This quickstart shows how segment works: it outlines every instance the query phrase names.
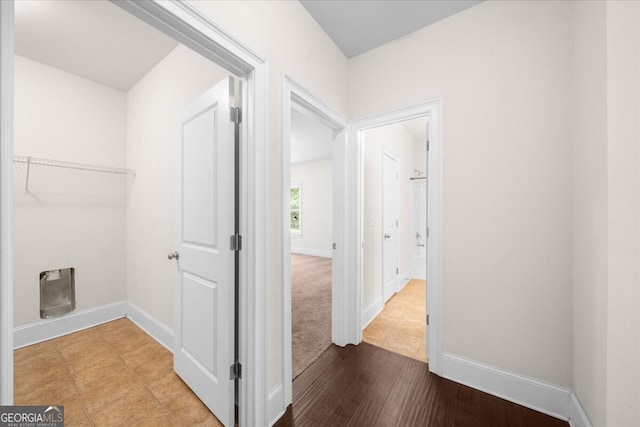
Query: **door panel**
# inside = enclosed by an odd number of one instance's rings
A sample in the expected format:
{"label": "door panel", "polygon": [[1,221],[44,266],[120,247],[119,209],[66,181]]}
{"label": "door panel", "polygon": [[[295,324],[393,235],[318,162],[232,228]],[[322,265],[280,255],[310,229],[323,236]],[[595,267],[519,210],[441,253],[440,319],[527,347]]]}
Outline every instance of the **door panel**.
{"label": "door panel", "polygon": [[383,169],[382,174],[383,186],[382,190],[383,210],[383,246],[382,250],[383,264],[383,295],[385,303],[396,291],[398,259],[397,234],[398,228],[398,167],[397,160],[388,153],[383,153]]}
{"label": "door panel", "polygon": [[[216,214],[215,210],[216,194],[216,168],[212,167],[212,162],[216,157],[215,119],[219,111],[214,106],[189,119],[182,127],[183,133],[182,156],[182,213],[183,241],[214,248],[216,244]],[[202,191],[202,189],[212,189],[213,191]]]}
{"label": "door panel", "polygon": [[234,255],[229,246],[229,238],[234,232],[234,179],[233,124],[230,119],[231,98],[233,94],[233,79],[228,77],[193,101],[179,113],[177,126],[178,190],[177,247],[178,253],[175,307],[174,370],[226,427],[234,424],[234,381],[230,376],[230,367],[234,361]]}

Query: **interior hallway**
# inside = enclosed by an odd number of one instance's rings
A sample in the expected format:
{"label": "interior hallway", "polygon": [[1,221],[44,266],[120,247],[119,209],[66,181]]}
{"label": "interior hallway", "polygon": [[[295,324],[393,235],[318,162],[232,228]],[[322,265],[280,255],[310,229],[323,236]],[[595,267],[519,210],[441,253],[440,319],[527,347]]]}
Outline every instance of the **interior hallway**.
{"label": "interior hallway", "polygon": [[135,426],[217,426],[221,425],[209,410],[190,390],[173,371],[173,355],[126,317],[112,322],[20,349],[15,350],[14,405],[64,405],[65,426],[114,426],[118,425]]}
{"label": "interior hallway", "polygon": [[[213,415],[172,371],[172,354],[129,320],[125,318],[15,351],[15,404],[65,405],[65,426],[221,426]],[[342,425],[363,426],[378,425],[427,426],[461,425],[468,426],[504,426],[567,427],[567,423],[429,373],[427,364],[362,342],[359,346],[338,347],[332,344],[293,384],[293,419],[283,420],[277,425],[314,426]]]}
{"label": "interior hallway", "polygon": [[[324,354],[293,382],[293,423],[295,427],[312,426],[399,426],[408,427],[441,426],[534,427],[568,427],[568,423],[563,421],[429,373],[427,364],[385,350],[363,342],[357,346],[349,345],[343,349],[333,344]],[[291,425],[290,421],[279,423],[277,427]]]}
{"label": "interior hallway", "polygon": [[389,299],[385,305],[384,310],[363,330],[363,341],[385,349],[420,361],[427,362],[426,349],[426,280],[412,279],[404,288]]}

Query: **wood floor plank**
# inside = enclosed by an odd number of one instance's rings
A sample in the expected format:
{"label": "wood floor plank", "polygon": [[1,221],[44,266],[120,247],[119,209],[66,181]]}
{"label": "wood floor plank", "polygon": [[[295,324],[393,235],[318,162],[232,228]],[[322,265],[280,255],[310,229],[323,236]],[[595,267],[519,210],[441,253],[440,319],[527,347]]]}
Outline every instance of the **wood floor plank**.
{"label": "wood floor plank", "polygon": [[365,342],[357,346],[338,347],[333,345],[322,354],[319,359],[293,382],[293,423],[296,427],[315,426],[446,426],[568,427],[568,423],[431,374],[426,364],[376,347]]}

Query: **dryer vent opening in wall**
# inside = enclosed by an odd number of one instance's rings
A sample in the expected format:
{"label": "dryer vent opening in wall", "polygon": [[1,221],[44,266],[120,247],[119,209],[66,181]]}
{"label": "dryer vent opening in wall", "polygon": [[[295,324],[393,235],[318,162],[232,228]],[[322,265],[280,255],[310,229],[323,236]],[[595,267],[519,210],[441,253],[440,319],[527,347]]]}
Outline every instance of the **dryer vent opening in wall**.
{"label": "dryer vent opening in wall", "polygon": [[45,271],[40,273],[40,317],[44,319],[61,316],[74,310],[76,306],[75,295],[75,268],[66,268],[55,270]]}

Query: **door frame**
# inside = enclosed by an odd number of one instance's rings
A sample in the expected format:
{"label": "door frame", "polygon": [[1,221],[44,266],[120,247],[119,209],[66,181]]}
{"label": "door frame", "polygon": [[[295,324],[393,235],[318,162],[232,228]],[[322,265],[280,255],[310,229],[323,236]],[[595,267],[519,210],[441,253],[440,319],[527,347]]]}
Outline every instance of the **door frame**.
{"label": "door frame", "polygon": [[363,146],[363,133],[367,130],[419,118],[427,117],[429,121],[429,140],[427,182],[427,226],[430,234],[427,243],[427,311],[429,318],[427,329],[429,368],[430,372],[442,375],[442,271],[443,255],[442,248],[443,234],[442,219],[443,144],[442,133],[442,99],[430,99],[420,104],[362,118],[351,122],[349,140],[353,142],[351,146],[350,161],[346,168],[352,168],[356,176],[355,183],[350,183],[347,188],[347,200],[354,205],[357,236],[354,237],[353,245],[357,251],[357,275],[355,284],[349,292],[349,306],[359,314],[357,329],[351,332],[358,335],[358,343],[362,341],[362,326],[361,309],[363,266],[362,246],[364,233],[363,207],[364,169]]}
{"label": "door frame", "polygon": [[[380,190],[382,196],[381,199],[381,219],[382,231],[383,235],[385,226],[384,221],[384,208],[385,204],[384,191],[384,181],[385,177],[384,166],[385,157],[388,157],[394,161],[396,165],[396,173],[399,173],[399,157],[387,147],[383,145],[381,150],[382,182],[382,187]],[[385,251],[385,241],[383,236],[381,243],[381,286],[380,284],[383,305],[397,292],[399,283],[399,272],[396,273],[392,287],[393,292],[389,296],[388,298],[385,298],[385,279],[384,275]],[[397,221],[399,216],[399,182],[397,178],[395,191],[396,197],[395,203],[396,205]],[[399,260],[399,246],[397,243],[398,236],[396,236],[396,265],[398,268]],[[396,225],[396,231],[399,230],[397,223]]]}
{"label": "door frame", "polygon": [[[288,76],[284,74],[282,82],[283,91],[282,104],[282,174],[282,205],[283,212],[281,222],[282,231],[281,238],[282,303],[283,311],[282,331],[283,341],[282,351],[283,357],[283,403],[282,408],[286,408],[292,401],[292,330],[291,311],[292,307],[291,296],[291,242],[289,210],[290,206],[290,149],[291,127],[291,108],[295,109],[310,117],[320,121],[334,131],[334,141],[342,140],[344,149],[337,155],[345,155],[348,122],[344,118]],[[343,346],[347,344],[341,332],[347,315],[344,311],[349,308],[339,302],[343,286],[339,286],[336,280],[332,280],[332,342]],[[332,237],[337,246],[333,251],[332,265],[333,269],[332,276],[339,279],[339,283],[345,283],[346,245],[343,231]],[[344,170],[338,171],[333,168],[333,185],[334,199],[344,199],[345,189],[340,180],[335,178],[344,175]],[[344,230],[345,220],[333,225],[333,230]],[[337,216],[344,219],[345,213],[343,209]],[[278,387],[270,392],[274,397],[277,393]],[[334,212],[341,207],[334,204]],[[336,164],[335,157],[332,164]]]}
{"label": "door frame", "polygon": [[[213,21],[186,2],[167,2],[123,0],[113,3],[204,56],[231,73],[239,77],[242,83],[242,104],[245,111],[241,132],[241,228],[245,244],[240,256],[240,334],[241,362],[244,366],[239,395],[240,425],[268,425],[266,378],[267,362],[263,355],[267,354],[265,281],[267,276],[266,240],[268,233],[267,190],[268,186],[267,119],[267,93],[268,69],[266,61]],[[12,188],[13,136],[14,1],[0,1],[0,405],[13,405],[13,234],[12,229],[13,193]]]}

